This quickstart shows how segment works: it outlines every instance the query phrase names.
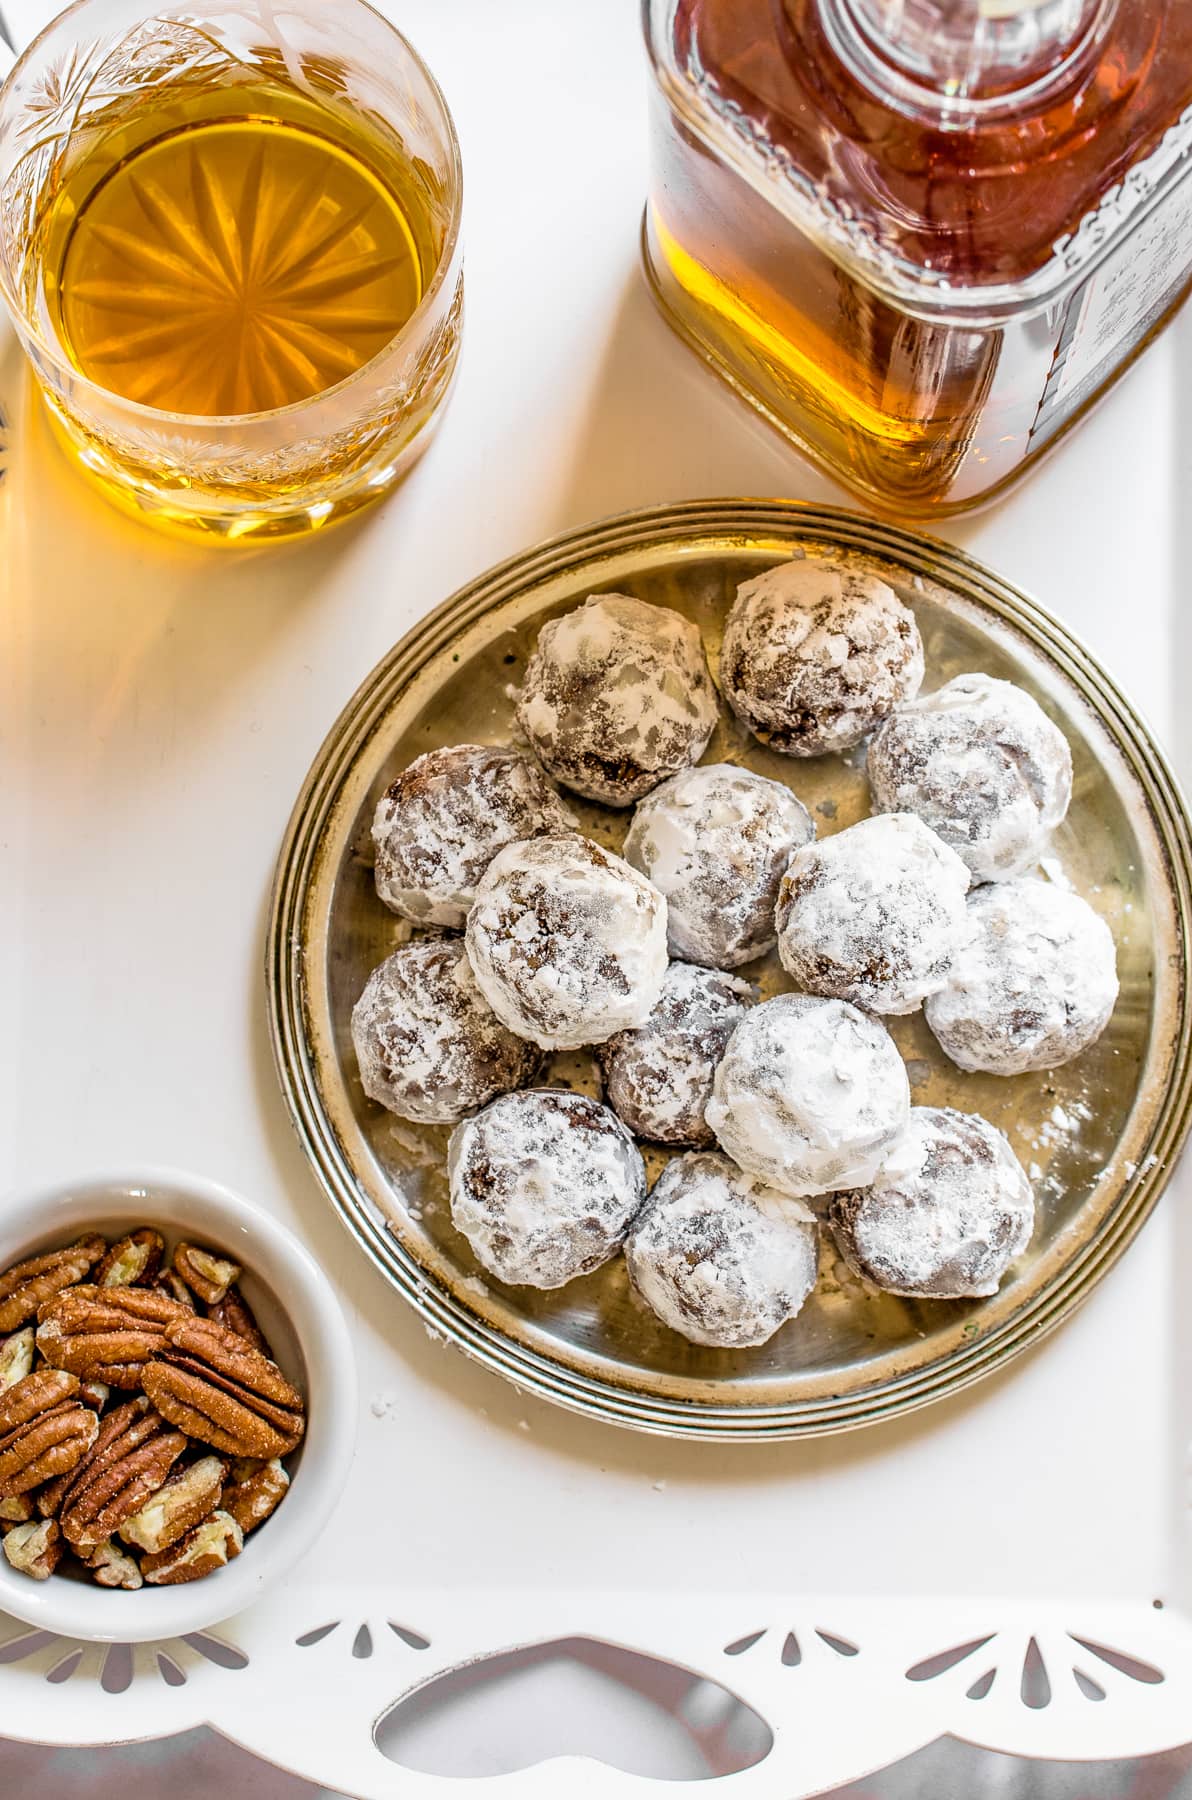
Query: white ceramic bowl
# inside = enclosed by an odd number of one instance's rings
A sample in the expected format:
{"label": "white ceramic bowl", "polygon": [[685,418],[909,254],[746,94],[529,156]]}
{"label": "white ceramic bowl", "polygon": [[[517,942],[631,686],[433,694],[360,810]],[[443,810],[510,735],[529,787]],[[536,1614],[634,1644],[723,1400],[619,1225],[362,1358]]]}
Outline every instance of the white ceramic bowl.
{"label": "white ceramic bowl", "polygon": [[357,1407],[354,1354],[344,1317],[331,1286],[307,1250],[270,1215],[209,1180],[173,1171],[153,1170],[141,1175],[96,1177],[36,1194],[0,1209],[0,1272],[31,1254],[65,1244],[91,1230],[115,1237],[140,1224],[157,1225],[171,1245],[181,1237],[226,1253],[245,1268],[241,1286],[283,1370],[306,1396],[308,1415],[304,1441],[287,1461],[291,1487],[273,1516],[247,1538],[241,1555],[211,1577],[191,1583],[135,1591],[111,1590],[57,1573],[41,1583],[14,1570],[0,1553],[0,1610],[42,1629],[67,1637],[100,1641],[152,1641],[193,1632],[243,1610],[290,1569],[324,1526],[341,1494],[352,1460]]}

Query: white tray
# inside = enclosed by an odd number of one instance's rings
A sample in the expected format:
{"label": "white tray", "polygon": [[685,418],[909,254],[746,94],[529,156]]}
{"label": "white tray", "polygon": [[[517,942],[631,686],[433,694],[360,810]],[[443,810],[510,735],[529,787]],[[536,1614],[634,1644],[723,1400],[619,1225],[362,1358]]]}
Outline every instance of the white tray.
{"label": "white tray", "polygon": [[[221,1632],[249,1658],[237,1671],[167,1646],[189,1679],[170,1688],[148,1650],[124,1692],[105,1692],[90,1649],[63,1684],[41,1678],[67,1654],[61,1645],[0,1665],[0,1734],[59,1743],[169,1734],[204,1718],[274,1761],[352,1794],[430,1796],[448,1786],[396,1769],[371,1747],[371,1723],[407,1687],[472,1655],[564,1635],[605,1637],[700,1669],[744,1695],[776,1732],[771,1757],[708,1791],[790,1800],[877,1766],[945,1731],[1002,1749],[1068,1758],[1142,1754],[1192,1737],[1192,1585],[1186,1495],[1192,1361],[1192,1193],[1186,1166],[1128,1256],[1066,1327],[1003,1375],[902,1423],[804,1445],[703,1447],[647,1440],[552,1411],[434,1342],[350,1244],[322,1199],[286,1123],[268,1052],[260,968],[268,883],[289,807],[331,718],[370,667],[421,613],[481,569],[550,532],[650,501],[744,492],[838,499],[706,374],[654,316],[636,273],[637,225],[645,186],[644,75],[633,0],[402,0],[400,18],[441,75],[458,118],[467,169],[468,318],[460,387],[437,444],[398,497],[358,529],[292,550],[237,558],[160,541],[122,522],[63,464],[0,336],[0,400],[14,418],[0,505],[0,996],[0,1186],[8,1194],[137,1159],[193,1167],[259,1198],[300,1229],[341,1286],[358,1340],[364,1402],[347,1507],[282,1595]],[[1167,335],[1089,426],[1016,498],[949,534],[1059,611],[1110,666],[1187,773],[1192,742],[1185,568],[1192,562],[1192,317]],[[523,1796],[653,1791],[589,1763],[510,1776],[487,1791]],[[907,1681],[909,1666],[993,1631],[998,1639],[936,1680]],[[1090,1657],[1068,1633],[1142,1658],[1167,1679],[1142,1683]],[[1049,1670],[1050,1705],[1024,1704],[1019,1673],[1032,1635]],[[1105,1688],[1104,1702],[1085,1699],[1070,1670],[1075,1663]],[[340,1630],[304,1650],[294,1640],[334,1618]],[[387,1629],[390,1619],[431,1641],[419,1652]],[[723,1647],[766,1626],[767,1636],[735,1658]],[[995,1664],[999,1674],[984,1700],[965,1691]],[[780,1650],[793,1628],[804,1660],[784,1666]],[[11,6],[24,32],[48,8]],[[374,1654],[351,1655],[366,1618]],[[842,1657],[815,1629],[859,1646]]]}

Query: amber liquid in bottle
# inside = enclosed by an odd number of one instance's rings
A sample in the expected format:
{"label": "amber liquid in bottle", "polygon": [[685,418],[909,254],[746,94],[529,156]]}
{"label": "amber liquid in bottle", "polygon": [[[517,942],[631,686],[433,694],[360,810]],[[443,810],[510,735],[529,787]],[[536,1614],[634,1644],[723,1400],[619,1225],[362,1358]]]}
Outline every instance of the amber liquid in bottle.
{"label": "amber liquid in bottle", "polygon": [[[1097,368],[1065,382],[1061,369],[1082,296],[1033,312],[1009,300],[1106,194],[1151,151],[1192,98],[1192,5],[1125,0],[1089,52],[1038,98],[932,118],[930,106],[908,108],[860,78],[830,29],[831,9],[850,0],[679,0],[673,16],[673,62],[691,72],[728,133],[761,149],[772,180],[791,183],[804,202],[868,238],[910,292],[919,278],[940,298],[942,283],[992,296],[988,317],[903,305],[858,271],[856,259],[824,249],[656,96],[655,179],[647,225],[647,265],[668,312],[732,381],[812,454],[886,510],[929,516],[958,511],[999,490],[1101,391]],[[1141,349],[1183,298],[1188,282],[1179,278],[1128,343],[1111,347],[1122,364]]]}

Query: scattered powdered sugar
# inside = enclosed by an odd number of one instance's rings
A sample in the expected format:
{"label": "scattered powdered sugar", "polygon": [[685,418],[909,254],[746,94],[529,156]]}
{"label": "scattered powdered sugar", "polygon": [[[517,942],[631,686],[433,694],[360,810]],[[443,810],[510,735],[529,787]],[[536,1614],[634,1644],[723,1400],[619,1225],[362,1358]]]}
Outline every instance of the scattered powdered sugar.
{"label": "scattered powdered sugar", "polygon": [[945,987],[925,1003],[926,1020],[947,1055],[962,1068],[1007,1075],[1059,1067],[1088,1048],[1105,1029],[1118,994],[1114,941],[1107,925],[1080,896],[1038,879],[1025,878],[976,888],[967,901],[971,932],[955,958]]}
{"label": "scattered powdered sugar", "polygon": [[581,795],[616,806],[627,806],[662,780],[699,759],[717,722],[717,702],[698,627],[675,612],[620,593],[591,596],[582,606],[542,626],[518,699],[518,720],[543,764],[555,778]]}
{"label": "scattered powdered sugar", "polygon": [[560,1090],[534,1090],[506,1095],[457,1127],[450,1141],[448,1162],[452,1217],[483,1266],[502,1282],[552,1289],[596,1268],[615,1255],[646,1193],[645,1167],[631,1136],[611,1111],[587,1097]]}
{"label": "scattered powdered sugar", "polygon": [[1081,1146],[1081,1140],[1086,1126],[1096,1122],[1097,1109],[1087,1096],[1075,1095],[1055,1104],[1045,1116],[1025,1136],[1025,1144],[1039,1155],[1027,1163],[1027,1172],[1039,1201],[1062,1202],[1070,1188],[1070,1172],[1065,1154],[1080,1147],[1083,1162],[1094,1165],[1104,1161],[1103,1155],[1089,1146]]}
{"label": "scattered powdered sugar", "polygon": [[757,996],[753,986],[739,977],[681,962],[671,962],[659,997],[645,1023],[608,1041],[601,1050],[606,1099],[629,1128],[654,1143],[706,1146],[715,1141],[703,1115],[711,1095],[715,1071],[734,1027]]}
{"label": "scattered powdered sugar", "polygon": [[779,1194],[720,1154],[703,1152],[674,1157],[660,1178],[625,1242],[625,1255],[631,1281],[662,1321],[696,1344],[733,1348],[762,1344],[798,1312],[816,1281],[819,1240],[812,1213],[797,1201]]}
{"label": "scattered powdered sugar", "polygon": [[892,1039],[880,1023],[845,1002],[784,993],[749,1011],[734,1031],[717,1073],[706,1117],[721,1145],[740,1165],[787,1194],[809,1196],[868,1182],[906,1121],[910,1105],[907,1072]]}
{"label": "scattered powdered sugar", "polygon": [[472,1109],[532,1078],[540,1059],[537,1051],[506,1027],[486,1004],[459,939],[440,938],[404,945],[372,972],[352,1013],[352,1036],[365,1094],[403,1118],[423,1123],[452,1123]]}
{"label": "scattered powdered sugar", "polygon": [[965,899],[970,877],[962,860],[913,814],[884,814],[865,819],[822,842],[797,849],[781,884],[776,916],[779,953],[783,966],[804,991],[842,999],[880,1014],[909,1014],[942,985],[967,929]]}
{"label": "scattered powdered sugar", "polygon": [[1050,1146],[1060,1142],[1069,1142],[1078,1136],[1082,1125],[1092,1118],[1092,1109],[1080,1101],[1069,1101],[1067,1106],[1057,1103],[1043,1122],[1038,1133],[1037,1143]]}
{"label": "scattered powdered sugar", "polygon": [[1010,682],[975,673],[958,676],[936,691],[903,706],[880,726],[868,748],[867,769],[875,806],[882,812],[916,812],[964,859],[976,882],[1005,880],[1035,864],[1050,833],[1064,819],[1071,795],[1072,763],[1067,739],[1031,696]]}
{"label": "scattered powdered sugar", "polygon": [[784,754],[810,756],[845,751],[858,743],[891,709],[917,694],[924,672],[923,648],[914,616],[876,574],[805,557],[776,567],[740,585],[726,624],[720,659],[720,679],[729,704],[754,734]]}
{"label": "scattered powdered sugar", "polygon": [[513,1031],[545,1048],[573,1049],[602,1041],[645,1020],[658,995],[667,969],[665,898],[622,859],[579,835],[539,838],[507,847],[494,859],[481,883],[467,925],[467,949],[479,986],[495,1014]]}
{"label": "scattered powdered sugar", "polygon": [[785,786],[742,768],[713,763],[688,770],[663,784],[639,804],[626,837],[624,854],[668,899],[668,939],[673,956],[715,968],[733,968],[764,954],[775,942],[774,912],[780,880],[793,852],[813,838],[815,827],[805,807]]}
{"label": "scattered powdered sugar", "polygon": [[465,744],[424,753],[399,775],[378,803],[371,832],[376,850],[375,879],[378,895],[391,910],[416,922],[462,927],[477,885],[495,854],[508,843],[574,829],[577,820],[531,758],[515,749]]}
{"label": "scattered powdered sugar", "polygon": [[1011,1261],[1028,1245],[1034,1224],[1034,1200],[1029,1180],[1005,1136],[981,1117],[944,1108],[915,1107],[867,1189],[833,1195],[828,1218],[841,1253],[856,1272],[884,1290],[910,1296],[956,1298],[993,1295]]}

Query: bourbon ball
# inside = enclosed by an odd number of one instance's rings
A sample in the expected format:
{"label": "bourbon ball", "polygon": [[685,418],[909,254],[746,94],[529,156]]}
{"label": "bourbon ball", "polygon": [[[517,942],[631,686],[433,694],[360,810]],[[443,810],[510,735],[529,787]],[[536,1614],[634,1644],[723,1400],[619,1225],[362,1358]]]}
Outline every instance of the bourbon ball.
{"label": "bourbon ball", "polygon": [[554,1289],[599,1267],[617,1253],[647,1191],[644,1164],[631,1136],[611,1111],[590,1098],[565,1090],[549,1089],[507,1094],[456,1128],[450,1141],[448,1162],[452,1219],[485,1269],[504,1283]]}
{"label": "bourbon ball", "polygon": [[1119,993],[1114,940],[1106,923],[1080,896],[1047,881],[1026,877],[976,888],[967,901],[969,933],[953,961],[945,984],[925,1005],[926,1021],[948,1057],[962,1069],[1006,1075],[1057,1068],[1081,1054],[1098,1039],[1111,1017]]}
{"label": "bourbon ball", "polygon": [[714,968],[732,969],[766,954],[775,940],[775,909],[781,878],[795,850],[815,837],[815,827],[805,807],[784,785],[750,771],[724,763],[696,767],[666,781],[638,805],[625,840],[625,855],[668,899],[668,941],[674,957]]}
{"label": "bourbon ball", "polygon": [[818,1233],[812,1216],[801,1203],[775,1191],[719,1153],[689,1153],[671,1159],[630,1230],[624,1252],[632,1285],[662,1322],[696,1344],[722,1349],[762,1345],[799,1312],[815,1284],[818,1267]]}
{"label": "bourbon ball", "polygon": [[714,1074],[733,1030],[757,995],[753,987],[737,976],[681,962],[670,963],[658,1000],[642,1025],[618,1034],[601,1047],[600,1058],[605,1084],[605,1099],[629,1128],[643,1138],[668,1145],[711,1145],[715,1138],[703,1115],[711,1097]]}
{"label": "bourbon ball", "polygon": [[583,796],[616,808],[630,805],[669,776],[698,761],[718,720],[718,704],[698,628],[674,611],[617,592],[589,597],[581,606],[542,625],[517,703],[518,720],[537,756],[554,779]]}
{"label": "bourbon ball", "polygon": [[423,1123],[453,1123],[472,1110],[533,1078],[541,1059],[538,1050],[501,1023],[483,997],[460,940],[444,938],[405,944],[372,971],[352,1012],[351,1031],[362,1083],[367,1096],[402,1118]]}
{"label": "bourbon ball", "polygon": [[667,969],[665,898],[622,859],[575,833],[511,844],[497,854],[480,883],[467,922],[467,949],[481,992],[507,1028],[547,1049],[572,1049],[602,1042],[621,1031],[643,1023],[658,997]]}
{"label": "bourbon ball", "polygon": [[898,710],[877,731],[867,753],[867,770],[874,803],[881,812],[915,812],[959,854],[978,883],[1004,880],[1021,874],[1037,861],[1050,835],[1067,813],[1072,787],[1072,759],[1067,739],[1031,696],[1014,684],[982,674],[964,674]]}
{"label": "bourbon ball", "polygon": [[869,1188],[834,1195],[828,1217],[841,1254],[856,1272],[883,1290],[906,1296],[957,1299],[995,1294],[1010,1263],[1029,1243],[1034,1223],[1034,1200],[1030,1183],[1007,1138],[982,1117],[944,1108],[914,1107],[902,1134],[890,1148]]}
{"label": "bourbon ball", "polygon": [[896,707],[916,695],[924,674],[923,648],[914,615],[880,576],[862,569],[805,556],[779,565],[741,584],[726,623],[720,659],[720,680],[726,698],[741,721],[762,741],[783,754],[806,757],[845,752],[861,740]]}
{"label": "bourbon ball", "polygon": [[802,990],[847,1001],[867,1010],[887,1015],[911,1013],[943,985],[967,930],[965,900],[970,874],[961,859],[912,813],[870,816],[829,838],[797,850],[783,879],[776,917],[780,960]]}
{"label": "bourbon ball", "polygon": [[574,829],[575,818],[532,758],[517,749],[464,744],[428,751],[414,760],[393,782],[377,804],[372,829],[375,852],[375,884],[380,899],[395,913],[420,923],[462,928],[479,882],[496,853],[508,843]]}
{"label": "bourbon ball", "polygon": [[905,1123],[910,1106],[906,1068],[884,1026],[843,1001],[784,993],[751,1009],[735,1029],[718,1068],[706,1117],[723,1149],[744,1168],[784,1193],[807,1197],[868,1182]]}

